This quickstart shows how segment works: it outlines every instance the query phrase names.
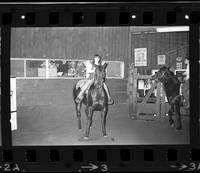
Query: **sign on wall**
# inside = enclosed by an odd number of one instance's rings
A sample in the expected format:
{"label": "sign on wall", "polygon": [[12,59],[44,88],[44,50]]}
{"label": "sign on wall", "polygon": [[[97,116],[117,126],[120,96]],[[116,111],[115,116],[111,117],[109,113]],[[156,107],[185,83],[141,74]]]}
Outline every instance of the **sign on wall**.
{"label": "sign on wall", "polygon": [[147,48],[136,48],[134,49],[135,57],[135,66],[147,66]]}
{"label": "sign on wall", "polygon": [[176,65],[176,69],[180,69],[178,70],[182,69],[182,62],[177,62]]}
{"label": "sign on wall", "polygon": [[176,65],[176,69],[180,69],[179,70],[183,68],[182,57],[177,57],[176,60],[177,60]]}
{"label": "sign on wall", "polygon": [[158,55],[158,65],[165,65],[165,55]]}

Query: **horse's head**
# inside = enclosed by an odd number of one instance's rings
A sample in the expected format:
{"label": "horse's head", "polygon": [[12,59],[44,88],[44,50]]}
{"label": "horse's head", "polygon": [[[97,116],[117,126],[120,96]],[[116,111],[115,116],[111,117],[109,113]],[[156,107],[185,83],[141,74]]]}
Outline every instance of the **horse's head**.
{"label": "horse's head", "polygon": [[105,65],[95,65],[96,69],[95,67],[95,71],[94,82],[95,86],[100,87],[102,86],[103,82],[105,82],[106,78],[106,69],[108,64],[106,63],[103,64]]}
{"label": "horse's head", "polygon": [[162,82],[173,76],[174,76],[174,74],[170,69],[169,67],[163,66],[159,69],[159,71],[155,73],[152,77],[152,79],[156,81],[157,82]]}

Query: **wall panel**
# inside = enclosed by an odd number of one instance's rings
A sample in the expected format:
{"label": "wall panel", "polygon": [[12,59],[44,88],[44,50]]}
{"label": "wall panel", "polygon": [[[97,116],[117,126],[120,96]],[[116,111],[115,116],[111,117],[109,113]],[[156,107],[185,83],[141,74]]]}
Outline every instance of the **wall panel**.
{"label": "wall panel", "polygon": [[166,65],[171,67],[175,67],[176,69],[176,57],[182,57],[183,59],[189,55],[189,36],[188,32],[171,32],[169,33],[148,33],[136,34],[132,34],[131,56],[134,60],[134,49],[137,48],[147,48],[147,67],[137,67],[141,74],[142,72],[143,74],[146,69],[150,74],[150,70],[155,69],[160,67],[157,64],[157,56],[161,54],[167,55],[166,56]]}
{"label": "wall panel", "polygon": [[12,29],[11,52],[11,57],[14,58],[71,58],[75,59],[79,58],[84,59],[88,59],[92,58],[95,53],[97,53],[104,57],[108,60],[124,60],[124,58],[128,58],[128,49],[129,27],[120,27],[116,28],[110,27],[103,27],[99,28],[95,27],[81,27],[83,28],[75,27],[71,27],[67,28],[22,28]]}

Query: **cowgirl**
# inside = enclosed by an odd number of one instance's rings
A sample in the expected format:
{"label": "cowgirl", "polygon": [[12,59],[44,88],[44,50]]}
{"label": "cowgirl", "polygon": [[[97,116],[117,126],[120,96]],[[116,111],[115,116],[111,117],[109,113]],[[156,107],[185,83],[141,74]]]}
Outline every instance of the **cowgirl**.
{"label": "cowgirl", "polygon": [[[85,91],[94,83],[95,67],[95,65],[102,65],[102,59],[97,53],[94,57],[93,62],[92,60],[92,65],[88,72],[89,73],[89,77],[86,81],[85,83],[81,88],[81,90],[76,99],[76,102],[79,103],[81,102],[84,96]],[[107,85],[104,82],[104,88],[107,94],[108,98],[108,104],[110,105],[114,104],[114,102],[110,95]]]}

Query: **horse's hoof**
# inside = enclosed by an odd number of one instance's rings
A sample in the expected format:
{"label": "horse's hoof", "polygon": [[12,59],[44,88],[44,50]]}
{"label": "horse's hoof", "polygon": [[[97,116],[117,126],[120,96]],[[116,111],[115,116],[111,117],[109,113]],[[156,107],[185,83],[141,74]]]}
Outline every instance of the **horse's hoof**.
{"label": "horse's hoof", "polygon": [[111,138],[111,141],[115,141],[115,139],[113,138]]}
{"label": "horse's hoof", "polygon": [[182,130],[182,127],[178,127],[177,126],[176,131],[178,131]]}
{"label": "horse's hoof", "polygon": [[133,115],[128,114],[128,117],[133,120],[134,120],[138,119]]}
{"label": "horse's hoof", "polygon": [[84,139],[86,140],[90,139],[88,137],[84,136]]}
{"label": "horse's hoof", "polygon": [[181,131],[181,129],[175,129],[176,133],[177,132]]}
{"label": "horse's hoof", "polygon": [[137,118],[135,117],[131,117],[132,120],[137,120]]}
{"label": "horse's hoof", "polygon": [[107,135],[103,135],[104,138],[107,138],[109,136]]}
{"label": "horse's hoof", "polygon": [[82,129],[78,129],[80,133],[82,130]]}
{"label": "horse's hoof", "polygon": [[172,126],[170,127],[174,128],[174,123],[173,123],[169,125]]}

